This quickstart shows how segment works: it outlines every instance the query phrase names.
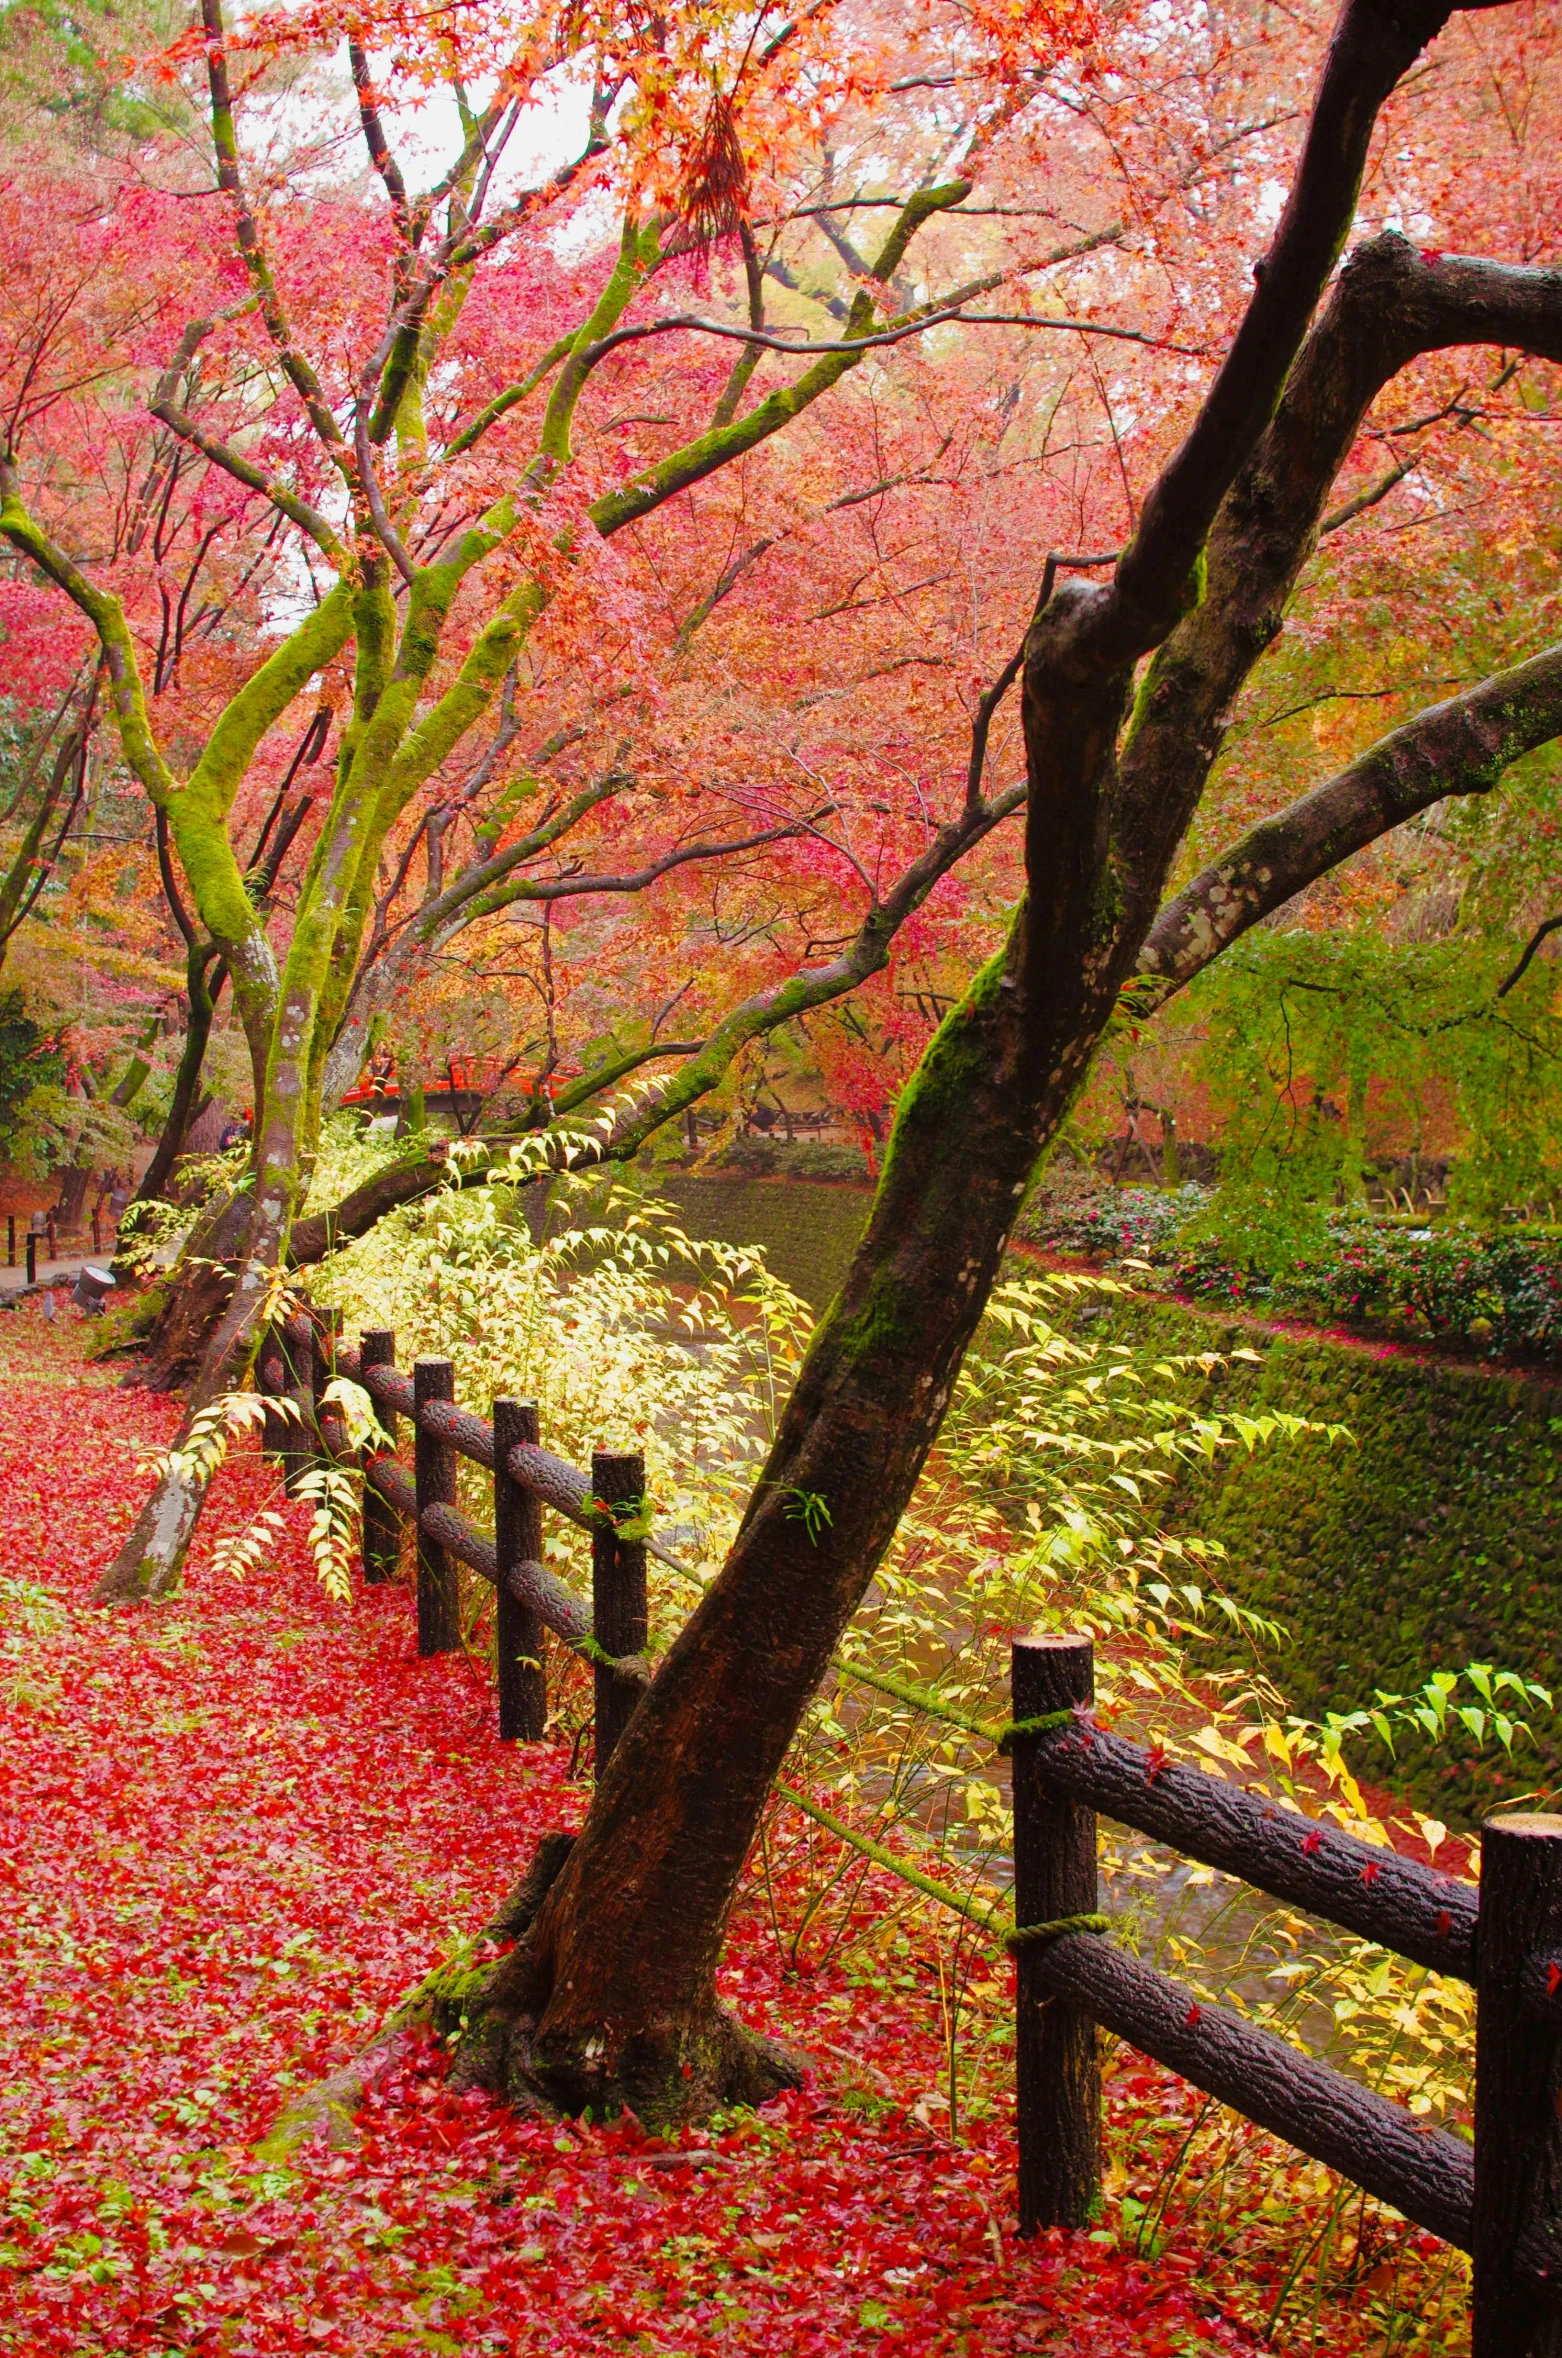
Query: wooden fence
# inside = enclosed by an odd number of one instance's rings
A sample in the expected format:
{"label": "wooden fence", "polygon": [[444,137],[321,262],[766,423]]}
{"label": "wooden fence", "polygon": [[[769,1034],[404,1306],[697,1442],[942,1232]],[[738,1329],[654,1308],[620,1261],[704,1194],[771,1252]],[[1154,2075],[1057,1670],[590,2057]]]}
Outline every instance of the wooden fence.
{"label": "wooden fence", "polygon": [[[594,1752],[599,1772],[651,1677],[645,1658],[647,1607],[643,1458],[637,1453],[595,1452],[589,1477],[539,1446],[537,1407],[532,1401],[498,1397],[491,1424],[455,1406],[452,1362],[421,1356],[407,1375],[395,1365],[395,1337],[389,1330],[366,1330],[356,1351],[340,1338],[330,1313],[317,1323],[297,1316],[269,1333],[258,1355],[261,1393],[292,1396],[303,1417],[268,1416],[262,1442],[293,1482],[321,1453],[338,1468],[352,1462],[344,1424],[321,1397],[334,1375],[361,1384],[393,1442],[401,1416],[413,1422],[413,1472],[388,1453],[363,1452],[363,1572],[367,1584],[381,1584],[396,1577],[404,1527],[415,1533],[418,1651],[430,1657],[461,1645],[456,1564],[464,1564],[496,1589],[499,1733],[503,1739],[541,1740],[548,1720],[543,1629],[592,1663],[595,1677]],[[591,1534],[593,1577],[589,1603],[541,1562],[543,1509],[557,1512]],[[480,1530],[455,1507],[457,1460],[462,1455],[493,1474],[493,1536]]]}
{"label": "wooden fence", "polygon": [[[1020,1638],[1012,1649],[1013,1771],[1020,2232],[1087,2225],[1101,2203],[1101,2093],[1095,2031],[1103,2027],[1473,2257],[1473,2358],[1562,2358],[1562,1816],[1512,1815],[1485,1824],[1478,1888],[1104,1731],[1093,1722],[1094,1648],[1086,1636]],[[396,1368],[393,1334],[367,1331],[355,1352],[325,1319],[274,1329],[260,1353],[261,1390],[293,1395],[308,1422],[269,1419],[265,1443],[294,1473],[312,1460],[309,1425],[335,1464],[349,1462],[345,1430],[320,1398],[333,1371],[362,1384],[391,1435],[402,1415],[414,1421],[414,1473],[386,1454],[365,1456],[362,1565],[370,1584],[395,1576],[404,1523],[416,1533],[418,1646],[428,1656],[460,1645],[455,1563],[464,1563],[497,1589],[500,1736],[538,1740],[546,1723],[543,1627],[595,1666],[595,1762],[599,1774],[648,1681],[646,1555],[664,1552],[646,1532],[643,1463],[639,1455],[595,1452],[590,1477],[540,1447],[535,1403],[497,1398],[491,1424],[455,1406],[451,1362],[420,1357],[409,1376]],[[1181,1985],[1078,1921],[1097,1913],[1097,1814],[1477,1990],[1474,2147]],[[540,1563],[545,1508],[592,1534],[593,1578],[590,1604]],[[459,1454],[493,1472],[494,1537],[481,1533],[453,1504]]]}
{"label": "wooden fence", "polygon": [[[1100,2099],[1094,2028],[1099,2024],[1474,2257],[1473,2358],[1556,2358],[1562,2344],[1562,1817],[1513,1815],[1485,1825],[1480,1890],[1199,1770],[1173,1764],[1092,1724],[1093,1646],[1085,1637],[1021,1639],[1012,1651],[1015,1726],[1069,1711],[1071,1723],[1013,1737],[1021,2230],[1086,2223],[1099,2203]],[[1225,2008],[1203,2003],[1175,1980],[1091,1932],[1046,1930],[1097,1908],[1097,1813],[1421,1964],[1472,1983],[1477,1993],[1475,2145],[1430,2125]]]}

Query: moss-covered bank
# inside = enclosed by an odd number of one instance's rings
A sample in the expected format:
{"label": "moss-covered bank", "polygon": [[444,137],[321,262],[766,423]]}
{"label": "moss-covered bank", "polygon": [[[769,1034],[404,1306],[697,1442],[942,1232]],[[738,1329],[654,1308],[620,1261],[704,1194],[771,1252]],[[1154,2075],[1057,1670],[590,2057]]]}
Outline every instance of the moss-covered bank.
{"label": "moss-covered bank", "polygon": [[840,1286],[871,1206],[872,1190],[865,1186],[670,1173],[656,1176],[655,1191],[676,1206],[688,1235],[763,1247],[769,1268],[819,1313]]}
{"label": "moss-covered bank", "polygon": [[[1461,1669],[1473,1660],[1513,1669],[1562,1692],[1562,1387],[1452,1365],[1389,1357],[1319,1338],[1278,1337],[1264,1345],[1259,1366],[1237,1362],[1218,1378],[1222,1404],[1253,1410],[1274,1406],[1352,1430],[1354,1448],[1308,1442],[1224,1455],[1215,1468],[1189,1477],[1177,1505],[1180,1517],[1227,1548],[1232,1593],[1287,1627],[1291,1642],[1271,1666],[1297,1709],[1311,1715],[1369,1705],[1377,1688],[1406,1693],[1436,1669]],[[1372,1770],[1452,1822],[1562,1773],[1562,1719],[1549,1728],[1536,1718],[1544,1765],[1525,1747],[1514,1764],[1477,1761],[1462,1734],[1437,1745],[1420,1735],[1399,1741],[1397,1767],[1380,1754]],[[1135,1299],[1092,1321],[1090,1333],[1168,1353],[1256,1344],[1263,1338],[1178,1305]]]}
{"label": "moss-covered bank", "polygon": [[[1223,1456],[1213,1471],[1190,1478],[1176,1504],[1179,1518],[1224,1544],[1232,1593],[1287,1626],[1291,1642],[1270,1666],[1297,1709],[1311,1716],[1368,1705],[1376,1688],[1407,1692],[1437,1668],[1458,1669],[1475,1660],[1517,1670],[1562,1692],[1562,1386],[1404,1358],[1311,1337],[1271,1339],[1192,1307],[1142,1297],[1090,1313],[1087,1333],[1169,1354],[1259,1346],[1261,1365],[1237,1362],[1218,1378],[1221,1404],[1253,1410],[1272,1405],[1352,1429],[1355,1448],[1307,1443]],[[661,1186],[677,1202],[691,1233],[764,1245],[777,1272],[819,1308],[837,1286],[869,1207],[866,1189],[680,1176]],[[1402,1741],[1397,1766],[1379,1755],[1372,1771],[1452,1822],[1464,1822],[1494,1801],[1562,1775],[1562,1719],[1551,1730],[1538,1725],[1543,1763],[1525,1748],[1513,1768],[1475,1762],[1467,1739]]]}

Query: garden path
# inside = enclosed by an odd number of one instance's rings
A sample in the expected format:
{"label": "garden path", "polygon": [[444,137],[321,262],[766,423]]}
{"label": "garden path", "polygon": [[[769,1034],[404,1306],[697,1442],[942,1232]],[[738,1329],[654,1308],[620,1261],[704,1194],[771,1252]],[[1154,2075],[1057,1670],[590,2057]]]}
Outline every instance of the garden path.
{"label": "garden path", "polygon": [[[1189,2119],[1188,2092],[1130,2058],[1112,2076],[1113,2103],[1126,2125],[1109,2214],[1096,2234],[1013,2241],[1013,2148],[1004,2104],[956,2146],[937,2127],[941,2046],[936,1981],[914,1956],[896,1986],[832,1966],[784,1983],[774,1942],[749,1904],[735,1923],[724,1981],[748,2019],[783,2030],[821,2059],[805,2093],[669,2149],[627,2129],[521,2124],[478,2096],[452,2097],[432,2051],[375,2095],[352,2153],[307,2147],[289,2171],[259,2167],[253,2150],[287,2094],[339,2064],[460,1932],[481,1923],[544,1827],[576,1820],[585,1802],[561,1748],[502,1749],[479,1677],[461,1655],[420,1663],[404,1594],[371,1590],[344,1610],[323,1597],[298,1534],[242,1589],[211,1570],[212,1541],[256,1503],[266,1477],[253,1455],[230,1465],[182,1598],[144,1616],[83,1611],[90,1580],[133,1511],[137,1459],[171,1433],[174,1406],[81,1363],[82,1323],[21,1310],[1,1323],[0,1696],[0,1920],[9,1998],[0,2021],[0,2352],[268,2358],[284,2353],[514,2352],[537,2358],[620,2349],[684,2358],[903,2351],[1139,2358],[1250,2353],[1264,2345],[1231,2317],[1262,2315],[1293,2238],[1270,2237],[1274,2265],[1206,2273],[1196,2245],[1143,2262],[1125,2224]],[[1327,2347],[1366,2348],[1342,2313],[1326,2311]]]}

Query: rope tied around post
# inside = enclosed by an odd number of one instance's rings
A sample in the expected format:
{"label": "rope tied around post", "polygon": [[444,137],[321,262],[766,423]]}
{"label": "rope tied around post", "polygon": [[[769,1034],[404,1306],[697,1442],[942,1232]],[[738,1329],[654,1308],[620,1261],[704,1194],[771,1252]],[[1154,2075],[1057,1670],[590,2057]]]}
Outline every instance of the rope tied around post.
{"label": "rope tied around post", "polygon": [[1057,1939],[1077,1934],[1107,1935],[1111,1928],[1111,1919],[1098,1912],[1084,1912],[1065,1916],[1046,1922],[1017,1927],[1007,1935],[1005,1946],[1012,1956],[1024,1948],[1049,1943]]}

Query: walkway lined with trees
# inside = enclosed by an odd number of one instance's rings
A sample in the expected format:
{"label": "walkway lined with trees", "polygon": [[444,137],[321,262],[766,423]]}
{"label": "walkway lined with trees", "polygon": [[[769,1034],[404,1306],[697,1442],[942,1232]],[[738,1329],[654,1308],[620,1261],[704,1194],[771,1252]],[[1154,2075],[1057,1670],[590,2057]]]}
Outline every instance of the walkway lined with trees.
{"label": "walkway lined with trees", "polygon": [[[948,2139],[937,1953],[893,1915],[881,1951],[787,1975],[760,1885],[745,1886],[721,1980],[732,2001],[815,2056],[808,2089],[753,2117],[645,2144],[632,2129],[521,2123],[481,2097],[447,2095],[431,2052],[376,2089],[353,2149],[301,2148],[285,2170],[254,2154],[287,2094],[331,2072],[428,1966],[504,1898],[527,1833],[577,1818],[589,1790],[568,1780],[569,1748],[501,1748],[489,1695],[459,1653],[419,1662],[404,1590],[362,1591],[349,1613],[324,1599],[296,1525],[267,1572],[237,1591],[198,1557],[188,1595],[148,1626],[81,1614],[82,1565],[133,1509],[136,1453],[170,1437],[175,1409],[78,1364],[79,1326],[48,1332],[27,1312],[1,1330],[0,1440],[14,1469],[4,1520],[4,1943],[9,1997],[0,2031],[0,2349],[39,2358],[383,2354],[444,2348],[594,2358],[604,2345],[713,2358],[741,2349],[817,2358],[903,2346],[1031,2358],[1254,2358],[1317,2174],[1255,2131],[1237,2135],[1227,2169],[1252,2206],[1238,2243],[1201,2241],[1198,2187],[1179,2188],[1143,2253],[1135,2239],[1199,2107],[1189,2090],[1125,2053],[1108,2076],[1108,2192],[1102,2234],[1017,2242],[1012,2114],[1003,2106]],[[1456,2316],[1460,2293],[1429,2237],[1365,2248],[1361,2270],[1397,2270],[1405,2311]],[[238,1457],[222,1477],[213,1525],[230,1528],[259,1495],[253,1459]],[[1360,2318],[1326,2298],[1320,2324],[1335,2358],[1368,2346]],[[896,1895],[870,1875],[861,1892],[864,1926]]]}

